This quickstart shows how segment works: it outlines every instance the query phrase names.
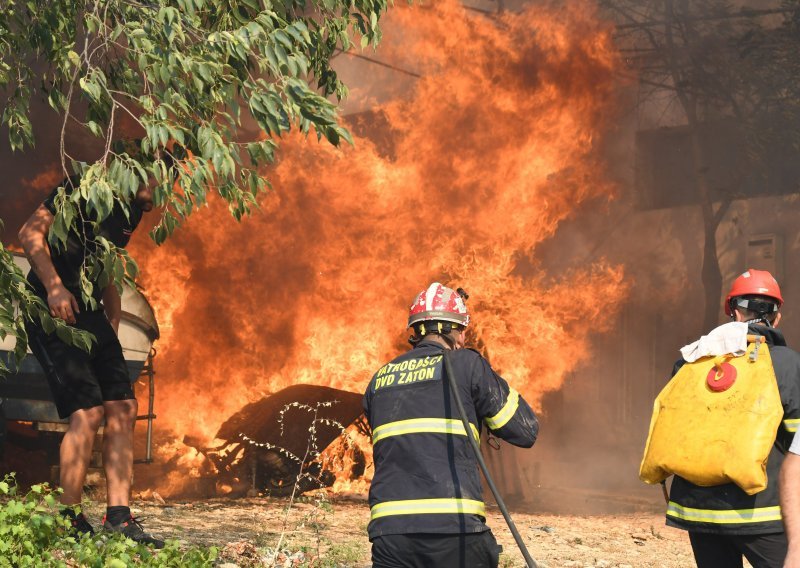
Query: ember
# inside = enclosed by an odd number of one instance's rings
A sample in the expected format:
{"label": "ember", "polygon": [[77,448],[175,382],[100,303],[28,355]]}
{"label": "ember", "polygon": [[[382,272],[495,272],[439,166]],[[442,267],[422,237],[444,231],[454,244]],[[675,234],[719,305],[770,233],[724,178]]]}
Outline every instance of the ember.
{"label": "ember", "polygon": [[[602,330],[625,296],[622,268],[598,264],[568,275],[546,275],[537,262],[536,249],[582,202],[612,198],[615,189],[605,179],[596,146],[613,124],[617,61],[608,26],[599,22],[591,4],[577,1],[560,10],[538,6],[519,13],[507,13],[492,21],[450,0],[423,6],[398,6],[388,15],[379,58],[422,75],[408,92],[397,92],[389,101],[355,121],[355,147],[338,150],[295,135],[284,140],[278,165],[265,173],[276,189],[263,200],[261,211],[241,223],[221,222],[223,204],[215,200],[159,250],[139,235],[133,250],[143,269],[142,282],[160,320],[158,426],[171,432],[159,451],[166,458],[185,452],[186,458],[172,462],[185,473],[169,478],[176,486],[158,488],[167,494],[180,488],[198,468],[193,450],[179,442],[187,434],[210,445],[221,424],[245,405],[288,386],[304,382],[360,393],[376,368],[404,346],[407,305],[423,285],[436,279],[468,288],[474,317],[470,340],[534,404],[545,393],[559,388],[566,374],[588,356],[587,336]],[[391,81],[391,70],[375,71],[377,81]]]}

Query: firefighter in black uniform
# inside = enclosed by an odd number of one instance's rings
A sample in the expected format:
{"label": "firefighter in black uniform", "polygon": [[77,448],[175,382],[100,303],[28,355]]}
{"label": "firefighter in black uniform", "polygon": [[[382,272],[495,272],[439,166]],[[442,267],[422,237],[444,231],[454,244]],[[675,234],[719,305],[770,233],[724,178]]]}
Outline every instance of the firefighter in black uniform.
{"label": "firefighter in black uniform", "polygon": [[[782,424],[779,428],[767,462],[767,489],[750,496],[733,483],[709,487],[697,486],[676,475],[672,484],[667,512],[667,525],[688,530],[698,568],[741,568],[743,554],[754,568],[781,568],[787,551],[787,542],[782,523],[778,491],[778,476],[787,450],[800,423],[800,354],[788,348],[781,332],[775,329],[781,320],[779,309],[783,301],[777,282],[769,272],[750,269],[735,280],[726,300],[725,311],[733,320],[748,323],[748,333],[763,336],[768,344],[784,412]],[[685,361],[681,359],[676,364],[672,375],[677,373]]]}
{"label": "firefighter in black uniform", "polygon": [[[415,331],[411,341],[413,349],[381,367],[369,382],[363,401],[364,410],[372,431],[375,471],[369,494],[371,517],[368,528],[374,568],[424,567],[495,568],[498,564],[500,549],[485,521],[485,511],[477,465],[466,435],[472,435],[479,439],[482,423],[495,435],[517,446],[532,447],[538,434],[538,420],[528,404],[491,367],[478,352],[463,348],[469,317],[462,295],[436,282],[419,294],[411,308],[408,325]],[[454,350],[450,356],[453,370],[470,423],[470,433],[465,432],[444,373],[443,356],[444,350]]]}

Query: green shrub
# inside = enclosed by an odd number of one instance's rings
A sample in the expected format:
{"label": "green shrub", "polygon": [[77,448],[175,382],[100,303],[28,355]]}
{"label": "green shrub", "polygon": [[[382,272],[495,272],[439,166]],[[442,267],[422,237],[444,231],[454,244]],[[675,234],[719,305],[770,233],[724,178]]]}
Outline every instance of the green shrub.
{"label": "green shrub", "polygon": [[79,538],[70,534],[70,523],[58,513],[58,490],[54,490],[45,484],[34,485],[26,495],[19,496],[15,479],[12,473],[4,477],[0,484],[0,568],[21,567],[64,567],[77,565],[92,568],[124,568],[131,565],[154,567],[211,566],[217,555],[216,548],[182,548],[177,541],[168,541],[163,550],[155,550],[135,543],[119,534],[106,532],[99,533],[94,536],[85,535]]}

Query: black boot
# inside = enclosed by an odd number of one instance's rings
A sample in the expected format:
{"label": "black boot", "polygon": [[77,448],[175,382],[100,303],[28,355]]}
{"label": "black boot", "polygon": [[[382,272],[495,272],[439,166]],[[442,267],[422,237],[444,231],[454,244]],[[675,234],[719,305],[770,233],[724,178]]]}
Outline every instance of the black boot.
{"label": "black boot", "polygon": [[82,512],[76,512],[74,508],[70,507],[66,507],[60,511],[61,515],[69,520],[72,526],[72,531],[73,535],[79,538],[84,534],[94,535],[94,529]]}
{"label": "black boot", "polygon": [[160,549],[164,547],[164,541],[154,537],[144,531],[140,521],[131,515],[127,519],[115,525],[111,524],[104,516],[103,530],[120,533],[135,542],[154,546],[155,548]]}

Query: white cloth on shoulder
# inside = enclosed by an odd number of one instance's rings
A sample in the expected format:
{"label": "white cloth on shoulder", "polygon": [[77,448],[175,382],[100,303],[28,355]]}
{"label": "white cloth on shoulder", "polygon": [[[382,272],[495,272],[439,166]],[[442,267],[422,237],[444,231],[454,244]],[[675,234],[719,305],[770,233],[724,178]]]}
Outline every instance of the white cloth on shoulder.
{"label": "white cloth on shoulder", "polygon": [[698,340],[680,349],[684,360],[691,363],[703,357],[731,354],[735,356],[741,356],[746,352],[747,344],[748,325],[743,322],[731,322],[719,326]]}

